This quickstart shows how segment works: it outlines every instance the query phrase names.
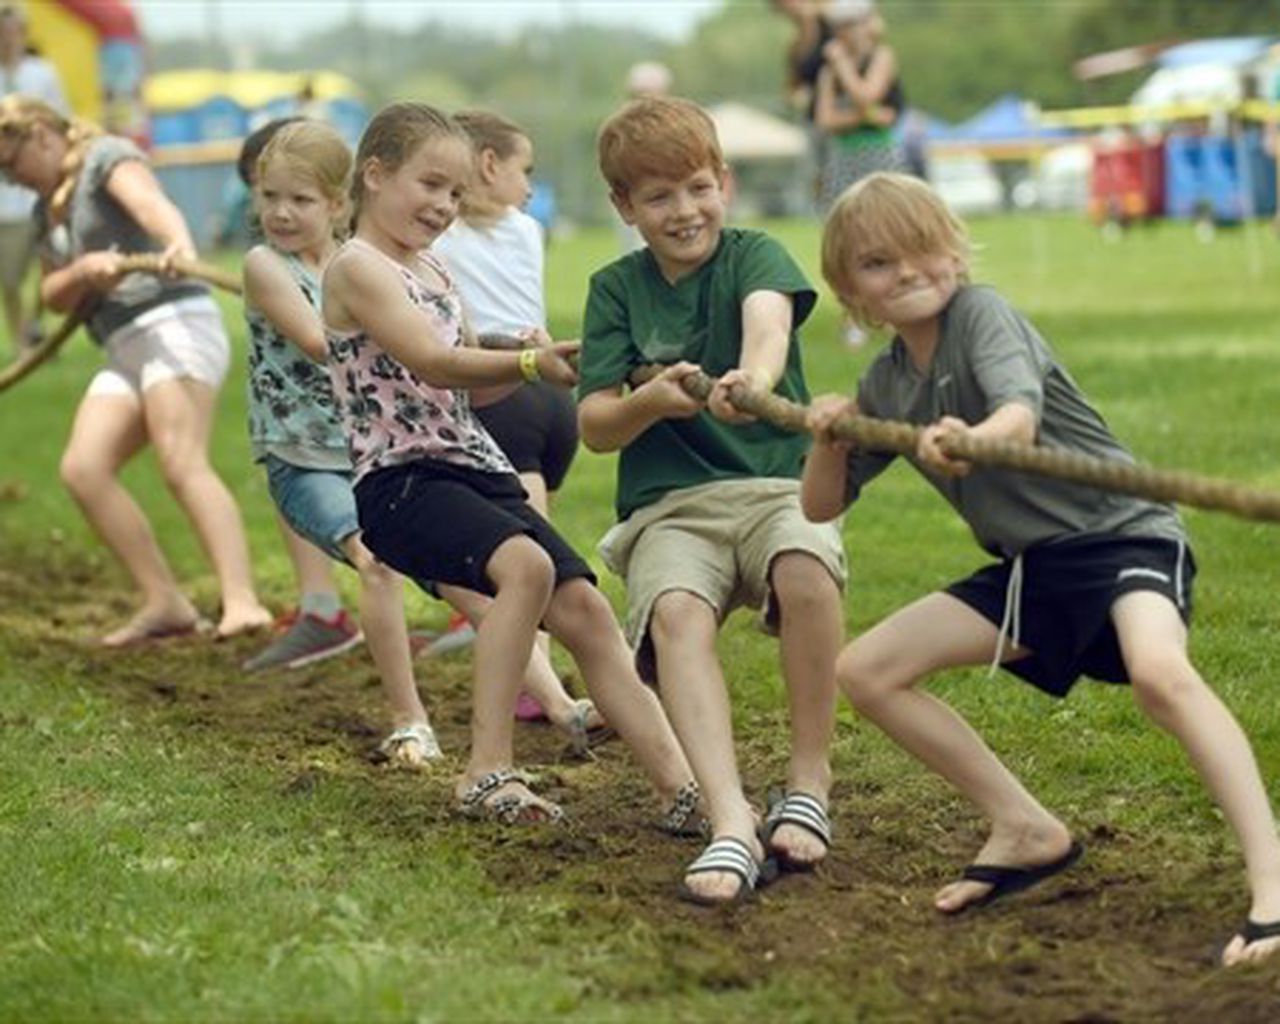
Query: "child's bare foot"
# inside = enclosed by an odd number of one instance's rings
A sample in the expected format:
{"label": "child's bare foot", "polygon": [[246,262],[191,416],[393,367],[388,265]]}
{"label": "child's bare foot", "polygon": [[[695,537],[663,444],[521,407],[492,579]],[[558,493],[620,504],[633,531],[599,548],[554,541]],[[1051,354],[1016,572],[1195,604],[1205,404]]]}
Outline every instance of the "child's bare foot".
{"label": "child's bare foot", "polygon": [[183,598],[178,598],[169,602],[154,606],[145,606],[125,624],[102,637],[100,643],[107,648],[122,648],[154,640],[191,634],[198,630],[202,621],[195,607]]}
{"label": "child's bare foot", "polygon": [[236,603],[225,606],[216,631],[217,639],[223,640],[269,627],[273,624],[273,616],[266,608],[256,603]]}
{"label": "child's bare foot", "polygon": [[1002,895],[1024,889],[1066,868],[1079,857],[1081,849],[1061,822],[1052,819],[1043,824],[1013,831],[994,831],[960,880],[943,887],[935,896],[934,907],[941,912],[951,914],[988,903]]}

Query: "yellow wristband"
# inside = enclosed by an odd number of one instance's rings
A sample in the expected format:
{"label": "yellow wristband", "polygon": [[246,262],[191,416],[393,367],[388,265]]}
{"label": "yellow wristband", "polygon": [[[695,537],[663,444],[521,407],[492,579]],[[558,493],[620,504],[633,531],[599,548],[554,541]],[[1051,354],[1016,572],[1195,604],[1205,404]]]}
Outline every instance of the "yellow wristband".
{"label": "yellow wristband", "polygon": [[522,349],[518,356],[518,365],[521,377],[528,382],[538,381],[541,375],[538,363],[538,350],[534,348]]}

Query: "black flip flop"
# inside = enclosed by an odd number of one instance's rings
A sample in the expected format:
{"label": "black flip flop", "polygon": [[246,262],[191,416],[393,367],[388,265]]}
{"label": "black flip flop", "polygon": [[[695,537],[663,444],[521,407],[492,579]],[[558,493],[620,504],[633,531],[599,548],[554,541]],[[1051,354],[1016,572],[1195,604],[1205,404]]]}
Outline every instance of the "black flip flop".
{"label": "black flip flop", "polygon": [[985,906],[1000,898],[1029,888],[1068,868],[1078,860],[1083,852],[1083,845],[1073,840],[1067,852],[1056,860],[1040,865],[1025,867],[978,864],[970,864],[962,871],[962,879],[991,885],[990,890],[982,896],[964,905],[960,910]]}
{"label": "black flip flop", "polygon": [[1259,923],[1247,918],[1245,925],[1239,933],[1245,941],[1245,948],[1257,942],[1272,938],[1280,937],[1280,919],[1264,923]]}

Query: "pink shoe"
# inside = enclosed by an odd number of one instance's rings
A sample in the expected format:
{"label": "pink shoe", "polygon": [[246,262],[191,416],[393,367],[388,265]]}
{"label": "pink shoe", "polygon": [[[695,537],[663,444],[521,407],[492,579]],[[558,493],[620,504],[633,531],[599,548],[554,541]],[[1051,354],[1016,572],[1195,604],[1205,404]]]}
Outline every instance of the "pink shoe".
{"label": "pink shoe", "polygon": [[537,700],[525,691],[521,691],[518,697],[515,712],[515,720],[528,722],[545,721],[547,717],[544,710]]}

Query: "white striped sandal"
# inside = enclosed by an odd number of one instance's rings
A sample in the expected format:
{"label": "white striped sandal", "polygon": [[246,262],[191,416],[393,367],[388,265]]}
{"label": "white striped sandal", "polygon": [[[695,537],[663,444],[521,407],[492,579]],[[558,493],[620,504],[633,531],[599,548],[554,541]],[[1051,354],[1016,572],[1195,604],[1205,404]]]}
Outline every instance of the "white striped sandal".
{"label": "white striped sandal", "polygon": [[[747,843],[735,837],[726,836],[714,839],[688,867],[678,889],[680,899],[702,906],[724,906],[738,904],[744,901],[758,888],[773,880],[778,872],[776,862],[769,856],[763,863],[758,862]],[[734,894],[726,898],[710,897],[692,890],[685,881],[689,876],[715,872],[735,875],[741,881]]]}
{"label": "white striped sandal", "polygon": [[559,805],[539,797],[530,790],[531,776],[513,769],[504,769],[486,774],[460,796],[458,808],[463,815],[471,818],[489,820],[505,825],[555,824],[563,821],[563,811]]}
{"label": "white striped sandal", "polygon": [[[799,790],[782,795],[772,797],[766,817],[762,837],[767,849],[777,859],[780,869],[795,872],[812,871],[826,856],[831,844],[832,832],[830,820],[826,808],[814,797]],[[804,860],[793,857],[787,850],[776,845],[773,841],[776,831],[784,825],[795,826],[808,832],[823,843],[822,855],[814,860]]]}

